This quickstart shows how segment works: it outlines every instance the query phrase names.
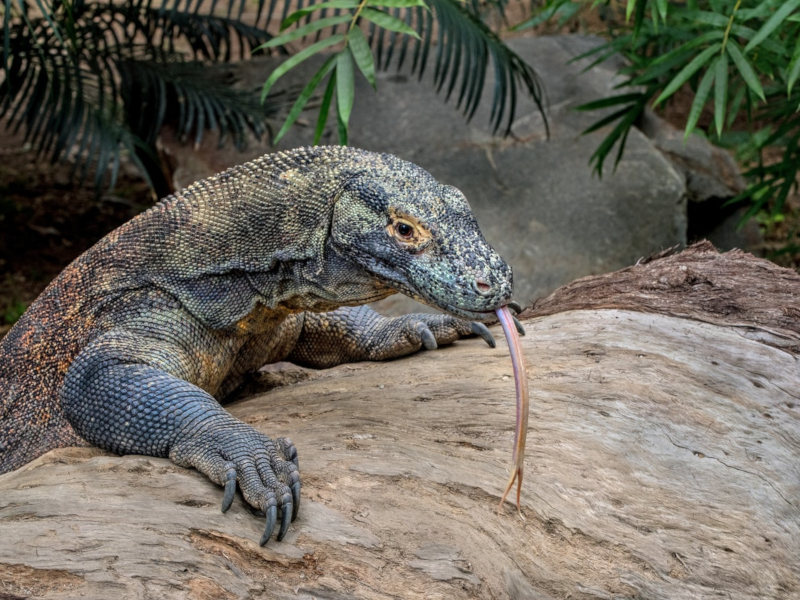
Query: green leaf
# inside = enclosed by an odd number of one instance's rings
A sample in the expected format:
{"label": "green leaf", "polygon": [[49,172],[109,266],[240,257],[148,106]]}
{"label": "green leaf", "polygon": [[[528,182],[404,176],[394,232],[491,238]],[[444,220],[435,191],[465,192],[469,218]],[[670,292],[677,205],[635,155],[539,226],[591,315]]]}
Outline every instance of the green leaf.
{"label": "green leaf", "polygon": [[726,15],[708,11],[692,11],[692,20],[697,23],[705,24],[723,28],[727,27],[729,19],[730,18]]}
{"label": "green leaf", "polygon": [[787,95],[791,95],[792,88],[800,75],[800,38],[798,38],[791,60],[787,69]]}
{"label": "green leaf", "polygon": [[339,144],[344,145],[348,145],[348,129],[347,124],[342,119],[341,114],[337,113],[337,126],[339,138]]}
{"label": "green leaf", "polygon": [[286,119],[278,133],[275,137],[273,143],[276,145],[298,118],[316,88],[323,78],[330,72],[334,65],[336,55],[332,55],[325,61],[321,67],[304,88],[292,107]]}
{"label": "green leaf", "polygon": [[782,3],[745,47],[744,52],[748,52],[757,46],[765,39],[792,13],[800,6],[800,0],[789,0]]}
{"label": "green leaf", "polygon": [[600,99],[583,104],[575,108],[575,110],[584,111],[596,110],[599,109],[620,104],[629,104],[641,99],[641,93],[628,93]]}
{"label": "green leaf", "polygon": [[330,78],[321,103],[317,123],[315,130],[313,144],[316,145],[320,142],[327,120],[331,103],[336,86],[336,72],[334,71]]}
{"label": "green leaf", "polygon": [[626,22],[629,22],[635,8],[637,0],[628,0],[627,2],[625,16]]}
{"label": "green leaf", "polygon": [[363,33],[358,27],[354,27],[348,34],[348,48],[361,72],[374,89],[376,87],[375,68],[373,55],[366,38]]}
{"label": "green leaf", "polygon": [[727,127],[730,128],[738,115],[747,89],[745,85],[739,85],[736,90],[729,104]]}
{"label": "green leaf", "polygon": [[666,22],[667,17],[668,5],[668,0],[656,0],[656,4],[658,12],[662,20],[662,21]]}
{"label": "green leaf", "polygon": [[323,50],[344,40],[345,36],[342,34],[335,34],[310,46],[291,56],[272,72],[262,88],[261,97],[261,102],[264,102],[271,88],[278,79],[291,69],[315,54]]}
{"label": "green leaf", "polygon": [[362,17],[385,29],[408,35],[420,39],[416,30],[400,19],[380,11],[368,8],[364,8],[361,13]]}
{"label": "green leaf", "polygon": [[366,5],[371,6],[397,8],[405,8],[420,7],[429,8],[423,0],[367,0]]}
{"label": "green leaf", "polygon": [[780,4],[781,0],[764,0],[756,6],[751,8],[740,8],[738,11],[738,15],[741,20],[744,21],[755,19],[763,21],[772,14],[778,4]]}
{"label": "green leaf", "polygon": [[709,61],[713,54],[717,52],[721,47],[721,43],[715,43],[710,46],[701,52],[674,77],[655,101],[654,105],[658,105],[673,94],[693,75],[704,65]]}
{"label": "green leaf", "polygon": [[298,10],[288,16],[281,24],[281,31],[287,28],[296,22],[315,11],[329,8],[338,9],[356,9],[361,3],[357,0],[328,0],[330,1],[314,4],[306,8]]}
{"label": "green leaf", "polygon": [[[518,31],[538,26],[551,20],[554,16],[573,3],[569,0],[554,0],[547,2],[540,10],[534,10],[532,16],[526,20],[516,25],[511,27],[511,31]],[[578,10],[583,5],[580,3],[576,2]]]}
{"label": "green leaf", "polygon": [[[342,138],[341,129],[343,126],[346,132],[353,105],[354,97],[354,73],[352,56],[350,52],[346,51],[342,51],[336,55],[337,97],[337,115],[339,120],[340,130],[340,141]],[[346,133],[345,136],[345,141],[341,143],[346,143]]]}
{"label": "green leaf", "polygon": [[700,82],[690,109],[684,133],[684,140],[686,140],[695,128],[704,107],[709,96],[711,88],[716,72],[716,68],[709,68],[704,75]]}
{"label": "green leaf", "polygon": [[725,113],[728,94],[728,65],[727,54],[721,54],[718,58],[714,66],[715,75],[714,90],[715,88],[714,113],[715,125],[718,137],[722,135],[725,119]]}
{"label": "green leaf", "polygon": [[313,20],[309,23],[291,31],[275,37],[265,43],[253,48],[254,52],[258,50],[280,46],[294,40],[299,39],[324,28],[350,21],[353,17],[349,14]]}
{"label": "green leaf", "polygon": [[[757,34],[756,30],[750,28],[739,24],[733,24],[730,34],[736,39],[741,38],[740,43],[745,43],[741,40],[751,40]],[[787,52],[782,40],[776,40],[768,37],[761,42],[761,49],[770,51],[779,56],[785,55]]]}
{"label": "green leaf", "polygon": [[737,68],[740,74],[751,90],[760,98],[765,101],[764,91],[753,68],[744,56],[736,43],[730,38],[727,45],[727,51]]}
{"label": "green leaf", "polygon": [[636,120],[640,116],[643,109],[643,104],[635,104],[630,106],[626,113],[622,114],[620,121],[616,126],[603,140],[590,158],[590,163],[595,164],[593,169],[598,176],[602,178],[602,171],[605,160],[613,148],[615,144],[619,143],[615,161],[615,167],[620,162],[624,149],[626,140],[631,127]]}
{"label": "green leaf", "polygon": [[721,40],[723,36],[722,31],[714,31],[701,35],[687,43],[680,46],[646,64],[642,73],[633,78],[630,83],[632,85],[647,85],[652,82],[658,81],[664,76],[675,70],[680,65],[686,64],[692,54],[691,52],[695,47],[717,39]]}
{"label": "green leaf", "polygon": [[616,111],[597,121],[581,132],[582,135],[586,135],[601,129],[627,115],[631,109],[635,106],[635,103],[631,103]]}

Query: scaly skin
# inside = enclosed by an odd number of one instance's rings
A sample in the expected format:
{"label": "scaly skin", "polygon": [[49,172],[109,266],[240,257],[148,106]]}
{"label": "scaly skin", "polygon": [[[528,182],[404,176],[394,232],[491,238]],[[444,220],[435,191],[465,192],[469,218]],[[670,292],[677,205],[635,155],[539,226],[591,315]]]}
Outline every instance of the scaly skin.
{"label": "scaly skin", "polygon": [[[438,183],[423,169],[394,157],[341,147],[318,147],[268,155],[191,185],[116,229],[68,266],[45,290],[0,343],[0,473],[14,469],[54,447],[90,443],[114,452],[169,457],[178,464],[194,467],[225,488],[223,511],[231,505],[237,482],[246,501],[268,515],[262,544],[269,540],[281,509],[280,540],[299,507],[300,482],[295,447],[285,437],[273,440],[227,413],[219,404],[253,369],[283,359],[320,368],[348,361],[389,359],[476,333],[493,343],[482,322],[491,319],[495,308],[508,303],[511,293],[511,269],[484,240],[461,192]],[[413,315],[389,320],[360,305],[399,291],[443,310],[450,315]]]}

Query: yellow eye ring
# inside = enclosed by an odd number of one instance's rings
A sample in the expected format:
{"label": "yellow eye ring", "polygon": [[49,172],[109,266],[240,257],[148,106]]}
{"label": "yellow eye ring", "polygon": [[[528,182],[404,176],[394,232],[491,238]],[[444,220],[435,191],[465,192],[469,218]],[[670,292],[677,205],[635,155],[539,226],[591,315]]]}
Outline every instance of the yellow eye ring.
{"label": "yellow eye ring", "polygon": [[400,243],[404,248],[412,250],[421,250],[428,246],[432,239],[432,235],[428,229],[414,217],[410,215],[404,214],[390,207],[386,229],[387,234],[392,237],[395,241]]}

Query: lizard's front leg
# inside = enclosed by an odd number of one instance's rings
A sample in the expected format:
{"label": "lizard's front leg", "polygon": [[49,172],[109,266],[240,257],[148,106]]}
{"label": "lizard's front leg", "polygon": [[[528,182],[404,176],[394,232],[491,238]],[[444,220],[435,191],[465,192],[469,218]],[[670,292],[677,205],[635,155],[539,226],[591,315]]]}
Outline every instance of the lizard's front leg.
{"label": "lizard's front leg", "polygon": [[146,337],[141,330],[114,329],[98,338],[83,350],[70,366],[60,393],[62,404],[68,419],[77,432],[92,444],[119,454],[141,454],[171,458],[177,465],[194,467],[225,488],[222,510],[226,511],[233,501],[237,480],[246,502],[266,514],[266,525],[260,544],[265,544],[272,535],[280,508],[281,516],[278,540],[283,538],[299,507],[300,482],[296,449],[288,439],[273,440],[226,412],[208,392],[184,379],[190,370],[191,351],[173,338]]}
{"label": "lizard's front leg", "polygon": [[496,343],[486,326],[480,323],[466,321],[449,315],[418,313],[395,317],[384,317],[367,306],[345,307],[326,313],[305,313],[302,332],[288,359],[299,364],[320,368],[324,368],[347,362],[367,360],[386,360],[407,355],[424,348],[430,350],[453,342],[462,337],[476,335],[484,339],[492,348]]}

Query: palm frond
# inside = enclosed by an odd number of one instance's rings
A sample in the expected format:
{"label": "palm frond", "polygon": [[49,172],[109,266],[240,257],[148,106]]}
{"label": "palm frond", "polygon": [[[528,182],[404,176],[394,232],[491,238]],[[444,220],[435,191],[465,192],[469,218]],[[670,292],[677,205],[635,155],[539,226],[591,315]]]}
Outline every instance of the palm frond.
{"label": "palm frond", "polygon": [[395,16],[402,16],[419,34],[419,39],[412,40],[407,36],[390,35],[388,41],[384,39],[382,28],[377,35],[372,29],[370,41],[377,54],[379,66],[384,69],[391,68],[395,46],[399,46],[395,67],[402,68],[408,56],[410,43],[412,47],[411,72],[422,78],[428,65],[431,52],[434,72],[433,81],[438,92],[444,93],[446,102],[458,90],[456,106],[461,109],[468,120],[474,115],[480,103],[488,68],[495,74],[490,119],[494,133],[501,130],[505,136],[510,132],[514,120],[518,93],[522,91],[532,99],[544,117],[542,85],[533,68],[507,46],[486,24],[480,16],[488,10],[502,15],[509,0],[493,0],[486,2],[471,0],[466,4],[456,0],[428,0],[429,11],[421,7],[395,12]]}
{"label": "palm frond", "polygon": [[[122,152],[128,153],[153,186],[157,174],[156,137],[165,120],[175,116],[177,133],[185,139],[192,135],[197,144],[206,129],[217,130],[221,140],[231,136],[236,146],[242,146],[248,132],[260,136],[263,132],[265,112],[254,93],[234,89],[221,72],[204,69],[198,61],[218,62],[230,59],[235,50],[242,57],[271,36],[264,30],[237,20],[232,9],[227,16],[198,12],[199,5],[152,6],[152,0],[135,0],[124,4],[77,2],[69,6],[69,15],[64,14],[66,3],[56,7],[51,15],[34,17],[29,3],[23,0],[15,18],[4,19],[2,34],[4,76],[0,85],[0,115],[14,131],[22,130],[38,152],[54,161],[70,158],[75,164],[76,172],[85,178],[91,166],[95,171],[95,185],[100,185],[108,172],[113,185]],[[189,51],[177,52],[175,39],[181,39]],[[160,195],[170,190],[158,189]]]}
{"label": "palm frond", "polygon": [[[39,0],[3,0],[5,11],[0,40],[3,49],[0,82],[0,115],[14,130],[22,130],[39,153],[54,160],[71,159],[82,176],[94,169],[96,182],[114,181],[122,153],[129,155],[156,188],[161,188],[155,141],[159,130],[167,121],[175,126],[179,137],[198,143],[206,130],[217,130],[221,141],[229,137],[240,146],[248,134],[262,135],[265,111],[253,96],[233,88],[223,75],[216,77],[201,65],[248,57],[272,38],[266,27],[278,16],[283,20],[294,11],[319,4],[319,0],[257,0],[254,7],[243,0],[119,0],[81,0],[45,5]],[[493,129],[508,134],[513,123],[518,93],[527,93],[542,111],[542,89],[533,69],[505,45],[485,23],[488,14],[503,18],[508,0],[428,0],[429,7],[385,8],[386,19],[402,19],[419,33],[418,40],[380,26],[369,29],[369,43],[381,68],[409,66],[421,79],[430,63],[435,87],[470,119],[481,101],[490,68],[494,76],[490,121]],[[384,9],[370,5],[372,16]],[[344,12],[334,7],[333,16]]]}
{"label": "palm frond", "polygon": [[205,64],[198,62],[163,62],[136,60],[124,60],[114,65],[120,75],[120,89],[127,121],[137,136],[151,144],[166,121],[173,124],[179,137],[186,141],[193,136],[195,144],[200,144],[205,130],[217,131],[223,143],[226,136],[231,136],[235,145],[240,148],[244,145],[247,133],[252,132],[259,137],[264,131],[263,117],[267,116],[269,110],[260,104],[254,94],[233,87],[232,75],[220,69],[208,69]]}

